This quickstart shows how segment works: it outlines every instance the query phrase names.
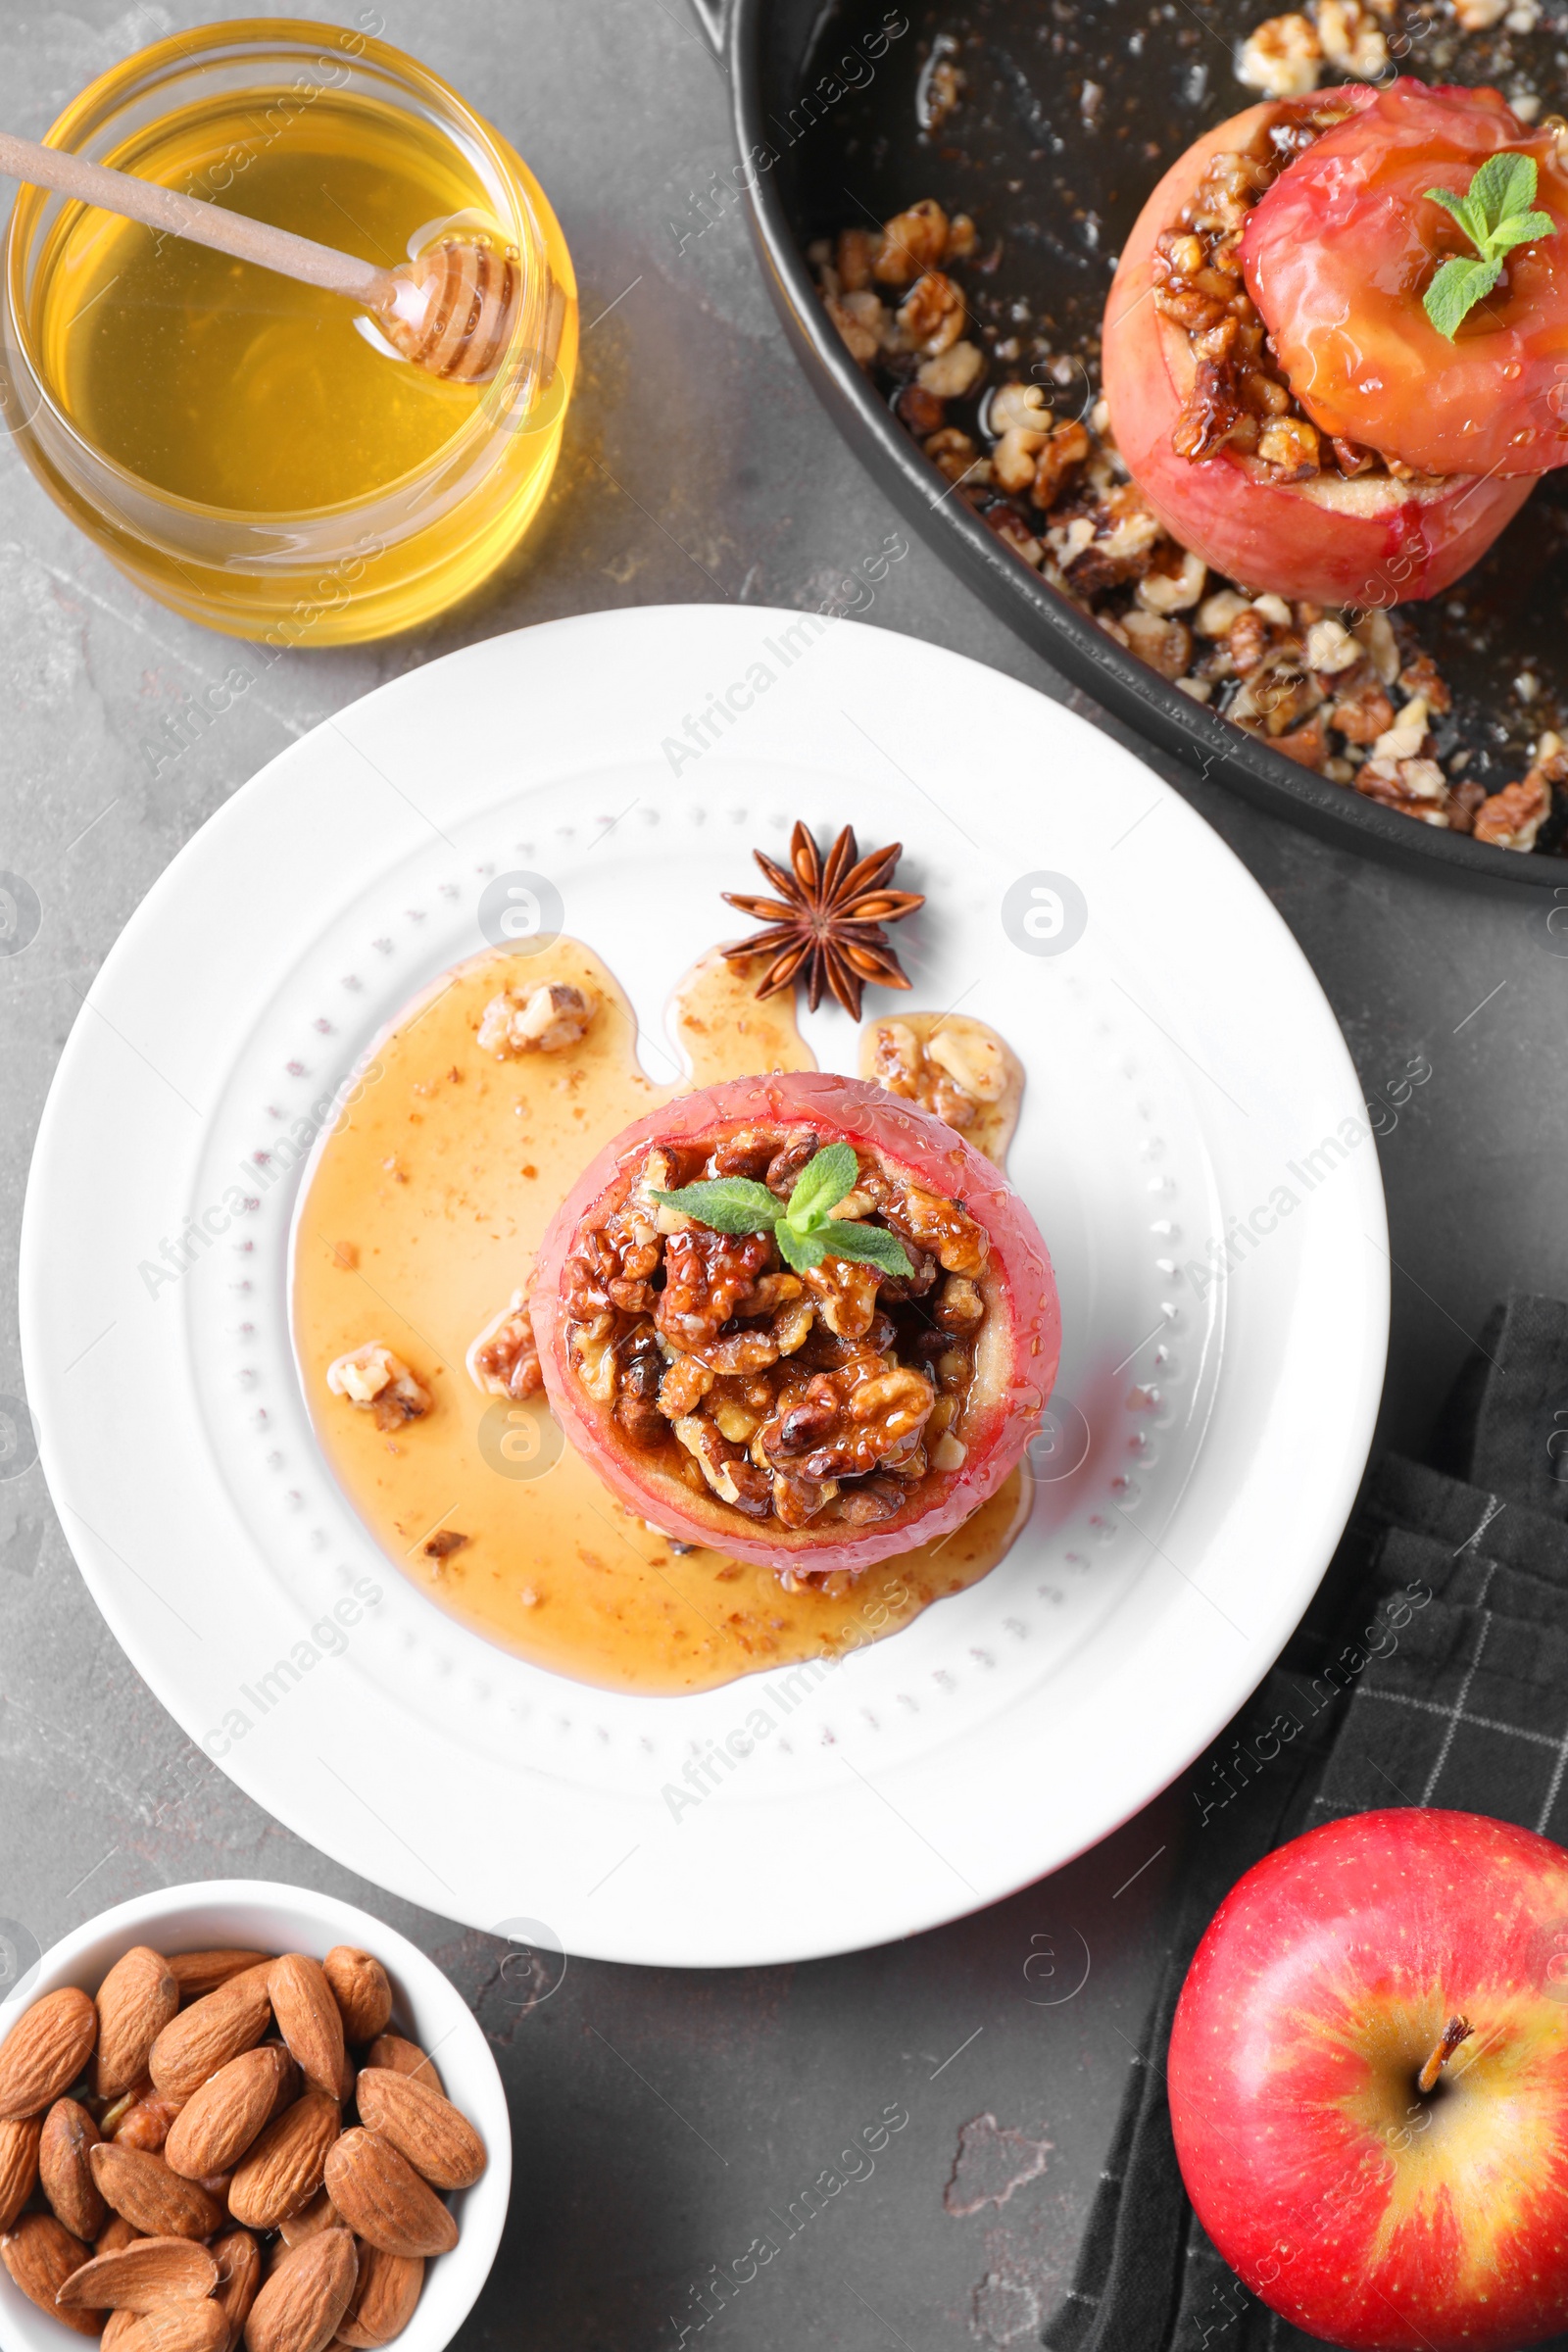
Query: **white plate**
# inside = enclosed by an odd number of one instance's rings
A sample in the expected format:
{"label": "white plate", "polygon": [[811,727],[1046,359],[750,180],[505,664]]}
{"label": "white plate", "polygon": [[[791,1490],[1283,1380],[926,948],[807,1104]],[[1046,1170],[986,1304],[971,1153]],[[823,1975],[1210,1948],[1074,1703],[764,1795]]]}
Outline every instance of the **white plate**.
{"label": "white plate", "polygon": [[[485,2143],[488,2161],[479,2182],[450,2202],[461,2232],[454,2250],[429,2262],[415,2316],[397,2340],[400,2352],[444,2352],[467,2316],[493,2265],[508,2216],[513,2149],[505,2089],[488,2043],[461,1993],[426,1955],[372,1915],[324,1892],[268,1882],[215,1881],[160,1888],[94,1916],[51,1948],[0,2007],[0,2041],[34,2001],[68,1984],[95,1993],[114,1962],[139,1942],[166,1951],[231,1948],[304,1952],[319,1959],[338,1942],[369,1950],[383,1962],[393,1984],[396,2022],[436,2060],[447,2094],[474,2124]],[[57,2352],[68,2339],[59,2323],[24,2297],[9,2276],[0,2271],[0,2337],[9,2352]]]}
{"label": "white plate", "polygon": [[[480,645],[405,675],[290,749],[225,806],[164,874],[107,960],[68,1045],[41,1127],[24,1223],[22,1315],[28,1395],[65,1530],[111,1627],[163,1701],[252,1796],[331,1855],[409,1898],[480,1927],[542,1920],[571,1950],[624,1961],[725,1965],[808,1957],[912,1933],[1013,1890],[1111,1831],[1186,1766],[1260,1680],[1299,1616],[1343,1528],[1368,1449],[1386,1353],[1389,1262],[1375,1145],[1337,1023],[1284,924],[1218,838],[1136,760],[1053,702],[948,653],[878,630],[767,611],[666,608],[564,620]],[[478,895],[500,873],[543,870],[562,892],[567,928],[603,952],[637,1004],[651,1071],[668,1074],[662,1006],[678,972],[734,923],[717,893],[746,886],[753,842],[781,847],[794,817],[907,845],[902,876],[932,903],[900,936],[919,1007],[958,1005],[1004,1030],[1030,1071],[1011,1167],[1053,1249],[1065,1314],[1058,1437],[1030,1526],[993,1576],[828,1674],[768,1675],[686,1699],[610,1694],[521,1664],[456,1625],[387,1565],[326,1473],[289,1358],[284,1268],[300,1140],[380,1026],[430,976],[479,947]],[[1041,873],[1069,879],[1087,918],[1025,953],[1003,902]],[[824,1067],[853,1067],[852,1024],[831,1010],[806,1025]],[[751,697],[701,756],[676,757],[686,718]],[[204,1215],[210,1230],[173,1280],[160,1250]]]}

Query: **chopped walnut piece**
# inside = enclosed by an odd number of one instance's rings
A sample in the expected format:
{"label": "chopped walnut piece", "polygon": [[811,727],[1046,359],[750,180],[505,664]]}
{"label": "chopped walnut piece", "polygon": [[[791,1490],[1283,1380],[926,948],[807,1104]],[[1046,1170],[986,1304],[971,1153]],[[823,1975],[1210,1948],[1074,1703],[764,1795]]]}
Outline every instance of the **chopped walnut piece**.
{"label": "chopped walnut piece", "polygon": [[870,1329],[877,1311],[879,1276],[876,1267],[842,1258],[827,1257],[819,1265],[807,1269],[803,1278],[817,1303],[817,1310],[827,1329],[842,1338],[861,1339]]}
{"label": "chopped walnut piece", "polygon": [[1362,79],[1374,80],[1385,73],[1390,63],[1387,39],[1370,7],[1362,5],[1362,0],[1317,0],[1316,21],[1318,39],[1325,59],[1340,72]]}
{"label": "chopped walnut piece", "polygon": [[767,1517],[772,1505],[772,1482],[767,1473],[758,1470],[731,1441],[726,1440],[716,1426],[699,1415],[682,1418],[673,1424],[674,1435],[698,1464],[707,1483],[717,1496],[752,1517]]}
{"label": "chopped walnut piece", "polygon": [[924,272],[938,267],[947,254],[949,239],[948,216],[932,199],[923,199],[886,221],[874,250],[871,263],[872,273],[879,282],[896,287],[907,286]]}
{"label": "chopped walnut piece", "polygon": [[875,245],[870,233],[861,227],[850,227],[840,233],[835,250],[834,264],[842,290],[846,293],[863,292],[870,285]]}
{"label": "chopped walnut piece", "polygon": [[677,1353],[671,1357],[661,1386],[658,1398],[660,1410],[668,1420],[677,1421],[695,1413],[702,1400],[712,1389],[716,1375],[702,1359],[694,1355]]}
{"label": "chopped walnut piece", "polygon": [[1320,710],[1302,725],[1288,733],[1274,738],[1274,748],[1300,765],[1319,772],[1324,769],[1329,754],[1327,727],[1324,715]]}
{"label": "chopped walnut piece", "polygon": [[879,1454],[886,1456],[893,1443],[921,1429],[935,1402],[935,1392],[923,1375],[909,1367],[900,1366],[858,1383],[850,1394],[849,1404],[852,1421],[876,1431]]}
{"label": "chopped walnut piece", "polygon": [[906,383],[899,390],[895,404],[897,414],[909,432],[922,441],[945,424],[946,411],[945,403],[916,383]]}
{"label": "chopped walnut piece", "polygon": [[1355,774],[1355,789],[1364,796],[1440,828],[1449,827],[1446,782],[1440,767],[1428,759],[1408,758],[1396,761],[1375,758],[1365,761]]}
{"label": "chopped walnut piece", "polygon": [[1381,681],[1387,686],[1397,678],[1401,664],[1397,645],[1388,613],[1379,609],[1367,612],[1354,624],[1353,633],[1366,649]]}
{"label": "chopped walnut piece", "polygon": [[955,1274],[947,1277],[935,1309],[936,1321],[944,1330],[968,1335],[977,1329],[984,1316],[984,1301],[977,1286],[969,1277]]}
{"label": "chopped walnut piece", "polygon": [[983,518],[991,530],[1032,566],[1039,567],[1045,551],[1041,542],[1018,517],[1010,508],[1000,505],[985,510]]}
{"label": "chopped walnut piece", "polygon": [[1394,706],[1385,688],[1368,664],[1364,674],[1351,680],[1334,704],[1330,713],[1330,723],[1348,742],[1360,746],[1371,746],[1393,725]]}
{"label": "chopped walnut piece", "polygon": [[1253,30],[1238,51],[1236,70],[1238,79],[1267,98],[1280,99],[1305,96],[1316,88],[1322,70],[1323,52],[1316,29],[1305,16],[1293,12],[1266,21]]}
{"label": "chopped walnut piece", "polygon": [[1568,782],[1568,756],[1558,736],[1548,732],[1538,742],[1535,761],[1524,779],[1484,800],[1474,816],[1474,838],[1495,847],[1521,852],[1533,851],[1541,826],[1552,808],[1552,785]]}
{"label": "chopped walnut piece", "polygon": [[1501,792],[1487,799],[1476,814],[1473,829],[1476,840],[1511,851],[1532,851],[1541,825],[1550,810],[1551,795],[1544,781],[1527,779],[1504,787]]}
{"label": "chopped walnut piece", "polygon": [[483,1393],[520,1399],[538,1392],[544,1386],[525,1292],[514,1291],[509,1306],[485,1326],[470,1345],[466,1359],[470,1378]]}
{"label": "chopped walnut piece", "polygon": [[1236,590],[1227,588],[1218,591],[1204,600],[1196,615],[1196,625],[1200,634],[1212,639],[1227,639],[1236,622],[1243,614],[1251,611],[1250,601]]}
{"label": "chopped walnut piece", "polygon": [[664,1286],[657,1295],[657,1321],[660,1332],[689,1349],[715,1339],[773,1256],[773,1244],[766,1234],[728,1236],[697,1224],[667,1237],[663,1244]]}
{"label": "chopped walnut piece", "polygon": [[1363,660],[1362,649],[1352,635],[1337,619],[1322,616],[1307,627],[1304,651],[1306,665],[1321,675],[1336,675],[1351,668]]}
{"label": "chopped walnut piece", "polygon": [[1352,479],[1374,469],[1376,463],[1376,453],[1342,436],[1331,436],[1330,446],[1336,468],[1345,479]]}
{"label": "chopped walnut piece", "polygon": [[[871,1033],[872,1054],[870,1073],[886,1090],[915,1102],[961,1132],[973,1124],[978,1105],[1000,1101],[1007,1082],[1006,1059],[1001,1044],[977,1024],[941,1021],[922,1043],[908,1023],[893,1020],[878,1023]],[[838,1214],[846,1215],[849,1203],[841,1203]]]}
{"label": "chopped walnut piece", "polygon": [[1192,658],[1192,635],[1185,623],[1173,615],[1168,617],[1135,607],[1123,615],[1122,625],[1133,651],[1163,676],[1174,681],[1186,672]]}
{"label": "chopped walnut piece", "polygon": [[837,1480],[814,1481],[795,1476],[783,1470],[774,1470],[772,1474],[772,1509],[783,1526],[793,1529],[804,1527],[840,1494]]}
{"label": "chopped walnut piece", "polygon": [[1503,18],[1510,5],[1510,0],[1452,0],[1453,14],[1461,31],[1468,33],[1491,29]]}
{"label": "chopped walnut piece", "polygon": [[928,133],[939,130],[958,105],[966,83],[966,77],[955,55],[956,44],[951,36],[938,36],[938,40],[920,77],[917,87],[917,112],[921,129]]}
{"label": "chopped walnut piece", "polygon": [[957,341],[964,323],[964,299],[953,280],[939,271],[929,271],[918,279],[897,313],[897,322],[908,345],[930,358],[946,352]]}
{"label": "chopped walnut piece", "polygon": [[1013,493],[1032,488],[1036,480],[1038,455],[1049,438],[1049,431],[1014,425],[1006,430],[992,453],[992,478],[1004,489]]}
{"label": "chopped walnut piece", "polygon": [[988,1244],[984,1230],[955,1203],[912,1186],[905,1188],[902,1198],[883,1200],[882,1215],[897,1232],[932,1252],[947,1271],[978,1276],[988,1260]]}
{"label": "chopped walnut piece", "polygon": [[1152,612],[1164,615],[1187,612],[1199,604],[1206,584],[1207,566],[1200,558],[1176,548],[1172,545],[1170,562],[1158,561],[1139,582],[1136,594],[1138,603]]}
{"label": "chopped walnut piece", "polygon": [[1439,715],[1446,714],[1452,709],[1452,695],[1430,654],[1423,649],[1417,653],[1399,673],[1398,684],[1408,697],[1420,698],[1429,711]]}
{"label": "chopped walnut piece", "polygon": [[978,1102],[994,1102],[1001,1099],[1007,1082],[1006,1059],[999,1040],[973,1028],[959,1029],[944,1021],[931,1031],[926,1041],[926,1054],[966,1095]]}
{"label": "chopped walnut piece", "polygon": [[1245,679],[1261,667],[1273,649],[1273,640],[1270,623],[1252,605],[1247,605],[1236,616],[1228,633],[1228,650],[1235,674]]}
{"label": "chopped walnut piece", "polygon": [[1038,432],[1042,437],[1051,432],[1053,420],[1042,386],[1035,384],[1012,383],[999,388],[990,404],[986,424],[988,431],[1000,438],[1016,429]]}
{"label": "chopped walnut piece", "polygon": [[329,1392],[345,1397],[358,1408],[371,1411],[379,1428],[390,1430],[430,1413],[434,1400],[431,1393],[395,1352],[380,1342],[371,1342],[335,1359],[328,1367],[326,1379]]}
{"label": "chopped walnut piece", "polygon": [[441,1530],[426,1541],[421,1547],[425,1556],[438,1561],[443,1560],[469,1544],[471,1540],[467,1535],[454,1530]]}
{"label": "chopped walnut piece", "polygon": [[597,1012],[597,1000],[584,991],[565,983],[546,983],[525,994],[520,990],[504,990],[484,1007],[476,1039],[481,1050],[503,1058],[534,1051],[554,1054],[581,1041]]}
{"label": "chopped walnut piece", "polygon": [[[1326,698],[1314,676],[1300,666],[1299,640],[1283,635],[1276,641],[1271,636],[1268,653],[1244,668],[1242,659],[1236,658],[1236,667],[1245,676],[1243,685],[1228,707],[1228,715],[1239,724],[1276,738],[1293,733]],[[1244,624],[1239,621],[1232,633],[1231,643],[1233,650]],[[1263,620],[1254,609],[1254,619]]]}
{"label": "chopped walnut piece", "polygon": [[1420,757],[1428,734],[1428,714],[1424,698],[1414,697],[1396,712],[1393,724],[1377,738],[1372,748],[1374,759],[1395,762]]}
{"label": "chopped walnut piece", "polygon": [[966,340],[958,340],[937,356],[924,360],[918,368],[917,381],[922,388],[943,399],[960,398],[972,391],[984,368],[984,356],[979,347]]}
{"label": "chopped walnut piece", "polygon": [[884,307],[874,293],[842,297],[826,294],[823,305],[852,357],[858,366],[869,367],[875,360],[885,341],[887,315]]}
{"label": "chopped walnut piece", "polygon": [[662,1359],[660,1347],[651,1329],[644,1327],[634,1330],[620,1346],[613,1418],[633,1446],[642,1450],[655,1450],[663,1445],[668,1425],[659,1405],[662,1372]]}
{"label": "chopped walnut piece", "polygon": [[1092,440],[1083,422],[1074,420],[1055,426],[1038,454],[1030,496],[1037,507],[1048,509],[1060,497],[1065,487],[1078,473],[1092,454]]}
{"label": "chopped walnut piece", "polygon": [[944,427],[927,438],[924,444],[924,453],[951,481],[958,481],[974,471],[977,455],[975,443],[969,435],[954,427]]}
{"label": "chopped walnut piece", "polygon": [[1319,471],[1319,436],[1316,428],[1304,418],[1278,415],[1264,429],[1259,439],[1256,453],[1261,460],[1281,469],[1287,480],[1307,479]]}

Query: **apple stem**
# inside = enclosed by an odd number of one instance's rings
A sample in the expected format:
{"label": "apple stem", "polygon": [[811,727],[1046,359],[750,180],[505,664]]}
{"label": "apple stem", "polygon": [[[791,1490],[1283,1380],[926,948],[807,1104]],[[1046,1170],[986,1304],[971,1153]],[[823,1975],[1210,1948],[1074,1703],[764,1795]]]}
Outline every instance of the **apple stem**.
{"label": "apple stem", "polygon": [[1463,2016],[1455,2015],[1449,2019],[1439,2041],[1427,2059],[1417,2079],[1417,2089],[1425,2095],[1435,2088],[1445,2066],[1463,2041],[1471,2036],[1473,2029]]}

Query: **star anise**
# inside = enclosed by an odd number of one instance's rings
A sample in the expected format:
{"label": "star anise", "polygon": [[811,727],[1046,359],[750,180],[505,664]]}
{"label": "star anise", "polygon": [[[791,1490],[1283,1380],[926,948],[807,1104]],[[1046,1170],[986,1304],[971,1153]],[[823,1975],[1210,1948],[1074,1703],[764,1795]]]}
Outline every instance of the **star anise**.
{"label": "star anise", "polygon": [[824,862],[813,837],[803,822],[797,822],[791,836],[789,868],[760,851],[753,852],[756,862],[780,896],[776,899],[723,893],[726,903],[766,922],[767,928],[723,953],[732,962],[766,954],[772,957],[755,992],[762,1000],[806,977],[809,1007],[816,1010],[826,987],[854,1019],[859,1017],[863,985],[868,982],[906,990],[911,985],[888,944],[882,924],[902,919],[924,905],[924,896],[887,889],[903,851],[899,842],[859,858],[854,828],[842,829]]}

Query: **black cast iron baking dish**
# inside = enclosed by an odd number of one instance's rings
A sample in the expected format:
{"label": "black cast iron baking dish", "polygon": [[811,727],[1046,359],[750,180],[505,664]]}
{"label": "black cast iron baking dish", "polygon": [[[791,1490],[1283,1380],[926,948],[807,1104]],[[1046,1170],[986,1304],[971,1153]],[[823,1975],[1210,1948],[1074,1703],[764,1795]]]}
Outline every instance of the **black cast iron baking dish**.
{"label": "black cast iron baking dish", "polygon": [[[1414,820],[1302,768],[1166,683],[1012,555],[942,481],[844,348],[819,300],[804,254],[809,240],[929,195],[975,216],[983,242],[1000,236],[1021,304],[1055,321],[1059,350],[1093,342],[1119,242],[1165,165],[1204,129],[1251,100],[1233,75],[1234,44],[1276,5],[1271,0],[912,0],[889,11],[885,0],[692,0],[728,73],[746,199],[773,299],[809,377],[836,422],[904,514],[1016,632],[1124,723],[1262,806],[1346,846],[1468,879],[1550,890],[1564,883],[1561,856],[1505,852]],[[1408,610],[1452,685],[1477,775],[1493,790],[1524,771],[1529,727],[1548,725],[1568,704],[1568,488],[1560,474],[1544,486],[1452,601]],[[1546,17],[1541,39],[1504,36],[1506,46],[1433,41],[1409,63],[1429,79],[1560,81],[1553,52],[1563,37]],[[920,67],[940,35],[955,43],[972,87],[959,136],[921,133],[913,98]],[[826,106],[801,103],[842,56],[876,57]],[[1512,690],[1519,672],[1542,676],[1541,699],[1526,712]],[[908,28],[879,50],[875,31],[890,17]],[[1082,101],[1086,77],[1103,92],[1091,118]]]}

